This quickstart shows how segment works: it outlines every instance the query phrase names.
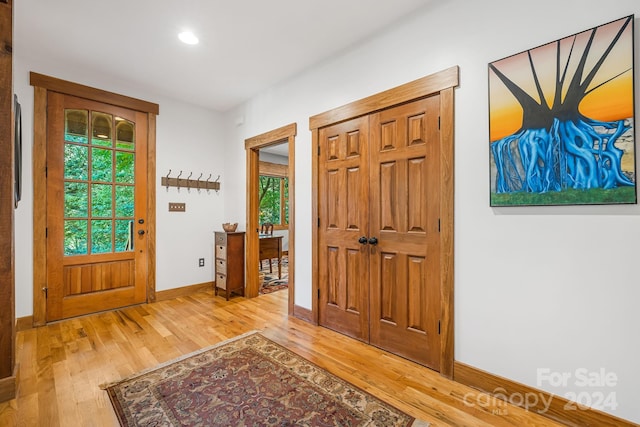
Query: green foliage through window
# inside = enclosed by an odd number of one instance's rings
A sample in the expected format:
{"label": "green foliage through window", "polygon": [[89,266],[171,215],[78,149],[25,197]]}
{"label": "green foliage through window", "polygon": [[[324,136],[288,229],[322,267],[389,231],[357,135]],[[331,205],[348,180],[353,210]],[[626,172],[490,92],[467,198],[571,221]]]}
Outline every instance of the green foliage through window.
{"label": "green foliage through window", "polygon": [[267,222],[283,226],[288,224],[288,178],[284,177],[277,177],[260,175],[259,180],[259,224]]}
{"label": "green foliage through window", "polygon": [[[122,118],[99,112],[83,110],[65,110],[64,177],[64,230],[64,255],[82,255],[129,251],[133,249],[131,236],[134,217],[135,162],[135,124]],[[112,128],[117,127],[117,143],[114,148]]]}

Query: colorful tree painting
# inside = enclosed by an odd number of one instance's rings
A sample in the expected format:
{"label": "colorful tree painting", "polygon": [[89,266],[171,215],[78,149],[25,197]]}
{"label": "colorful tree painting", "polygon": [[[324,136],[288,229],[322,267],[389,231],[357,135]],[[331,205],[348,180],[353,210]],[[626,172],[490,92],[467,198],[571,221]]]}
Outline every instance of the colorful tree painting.
{"label": "colorful tree painting", "polygon": [[491,166],[491,206],[636,203],[636,190],[633,85],[633,15],[494,62],[489,64],[489,91]]}

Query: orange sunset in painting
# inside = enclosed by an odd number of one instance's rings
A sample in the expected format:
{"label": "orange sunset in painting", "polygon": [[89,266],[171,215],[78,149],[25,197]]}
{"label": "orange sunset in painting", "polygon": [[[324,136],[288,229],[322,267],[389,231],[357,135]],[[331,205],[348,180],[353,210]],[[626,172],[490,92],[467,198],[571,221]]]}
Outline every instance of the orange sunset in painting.
{"label": "orange sunset in painting", "polygon": [[[634,126],[633,15],[511,56],[489,64],[489,131],[490,135],[492,179],[491,183],[492,203],[494,194],[505,194],[499,200],[508,200],[509,195],[520,193],[543,194],[554,192],[569,194],[573,190],[589,191],[595,189],[613,190],[623,187],[633,187],[623,199],[614,203],[635,203],[635,149]],[[565,204],[560,194],[551,204]],[[521,204],[538,204],[534,199]],[[509,206],[517,203],[505,202]]]}
{"label": "orange sunset in painting", "polygon": [[[607,58],[606,63],[598,73],[597,79],[590,86],[595,87],[604,82],[607,82],[584,97],[579,107],[581,113],[590,118],[606,121],[633,117],[633,54],[632,26],[629,25]],[[554,101],[555,82],[557,78],[556,67],[557,45],[553,42],[531,50],[491,63],[517,83],[524,90],[539,101],[528,55],[530,53],[548,104]],[[505,86],[501,84],[495,73],[490,72],[490,140],[494,141],[517,131],[522,126],[522,107]],[[563,62],[569,61],[567,75],[575,73],[577,64],[580,58],[576,51],[584,51],[592,30],[560,40],[561,58]],[[599,59],[620,28],[620,20],[598,28],[594,39],[586,69]],[[572,52],[571,48],[575,36],[575,44]],[[563,94],[567,94],[565,86]]]}

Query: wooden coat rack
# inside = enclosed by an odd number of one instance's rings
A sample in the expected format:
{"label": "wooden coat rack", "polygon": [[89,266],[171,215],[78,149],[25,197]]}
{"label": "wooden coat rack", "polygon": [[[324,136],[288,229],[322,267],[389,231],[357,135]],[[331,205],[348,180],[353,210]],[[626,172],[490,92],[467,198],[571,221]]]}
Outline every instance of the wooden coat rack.
{"label": "wooden coat rack", "polygon": [[168,188],[170,187],[185,188],[189,189],[194,188],[200,190],[202,189],[219,191],[220,187],[220,175],[213,181],[211,181],[212,174],[205,180],[201,179],[203,175],[202,172],[197,179],[190,179],[194,172],[191,172],[187,178],[181,178],[183,172],[181,170],[177,177],[170,177],[171,173],[171,168],[168,174],[162,177],[161,182],[162,185]]}

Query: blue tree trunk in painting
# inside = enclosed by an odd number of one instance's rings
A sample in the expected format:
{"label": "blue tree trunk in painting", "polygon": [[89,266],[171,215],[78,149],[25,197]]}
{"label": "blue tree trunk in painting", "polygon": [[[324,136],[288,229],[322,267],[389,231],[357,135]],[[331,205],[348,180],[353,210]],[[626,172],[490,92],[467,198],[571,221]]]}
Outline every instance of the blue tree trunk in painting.
{"label": "blue tree trunk in painting", "polygon": [[[615,143],[622,134],[629,129],[624,120],[613,122],[602,122],[586,119],[580,119],[576,121],[563,121],[555,118],[551,129],[526,129],[494,142],[491,147],[492,153],[497,167],[496,192],[501,193],[520,191],[541,193],[549,191],[559,191],[566,188],[581,189],[601,188],[610,189],[622,185],[634,186],[634,182],[621,171],[622,150],[616,147]],[[605,132],[610,129],[615,129],[614,133]],[[598,128],[605,130],[598,132]]]}
{"label": "blue tree trunk in painting", "polygon": [[579,112],[579,104],[586,95],[629,70],[623,72],[591,89],[589,87],[598,71],[622,34],[633,18],[628,17],[617,34],[589,72],[585,74],[585,66],[597,29],[592,30],[587,46],[580,58],[576,70],[566,86],[569,61],[573,52],[573,45],[568,60],[561,64],[560,41],[557,42],[555,91],[553,105],[547,104],[530,52],[528,57],[539,100],[535,99],[506,76],[491,63],[489,67],[517,100],[523,109],[522,127],[512,134],[490,144],[497,171],[495,186],[496,193],[528,192],[539,193],[569,189],[615,188],[619,186],[633,186],[635,178],[624,174],[621,168],[622,150],[616,147],[616,142],[631,126],[630,122],[623,120],[604,122],[586,117]]}

